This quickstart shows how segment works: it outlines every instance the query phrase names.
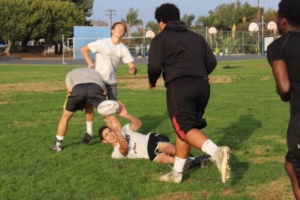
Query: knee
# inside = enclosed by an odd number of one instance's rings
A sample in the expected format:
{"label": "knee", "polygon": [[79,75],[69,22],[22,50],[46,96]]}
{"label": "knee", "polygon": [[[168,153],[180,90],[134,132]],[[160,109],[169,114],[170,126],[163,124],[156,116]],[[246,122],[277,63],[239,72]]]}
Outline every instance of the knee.
{"label": "knee", "polygon": [[73,114],[74,113],[65,110],[62,114],[61,119],[61,120],[65,121],[69,121]]}

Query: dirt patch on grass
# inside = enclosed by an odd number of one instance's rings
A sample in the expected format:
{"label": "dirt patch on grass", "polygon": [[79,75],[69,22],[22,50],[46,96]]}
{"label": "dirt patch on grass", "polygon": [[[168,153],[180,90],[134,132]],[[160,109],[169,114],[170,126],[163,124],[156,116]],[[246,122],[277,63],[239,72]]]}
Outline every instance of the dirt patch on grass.
{"label": "dirt patch on grass", "polygon": [[215,75],[217,76],[213,76],[209,77],[209,82],[212,83],[231,83],[232,81],[232,77],[227,75]]}
{"label": "dirt patch on grass", "polygon": [[268,76],[264,76],[263,77],[262,76],[260,80],[262,81],[265,81],[270,79],[274,77]]}
{"label": "dirt patch on grass", "polygon": [[57,82],[47,83],[49,82],[37,82],[35,83],[25,83],[7,84],[0,84],[0,91],[3,93],[7,93],[11,92],[21,91],[30,92],[28,91],[35,92],[45,92],[63,90],[65,89],[65,83]]}
{"label": "dirt patch on grass", "polygon": [[196,196],[198,200],[199,197],[203,197],[199,199],[206,199],[208,197],[209,193],[208,191],[202,191],[200,192],[196,192],[198,193],[192,192],[175,192],[169,193],[159,196],[153,198],[153,199],[158,200],[163,200],[170,199],[174,200],[191,199],[195,199]]}
{"label": "dirt patch on grass", "polygon": [[[148,77],[146,76],[139,76],[135,77],[119,77],[117,81],[118,81],[118,88],[128,89],[135,90],[145,90],[149,89],[148,81]],[[159,78],[156,84],[156,89],[164,89],[164,82],[163,78]]]}
{"label": "dirt patch on grass", "polygon": [[[65,90],[65,83],[63,82],[36,82],[34,83],[26,83],[4,84],[0,84],[0,90],[3,94],[15,91],[36,92],[47,92],[45,91],[51,92],[61,90]],[[118,80],[118,88],[120,89],[141,90],[145,90],[149,89],[148,81],[148,77],[146,76],[137,76],[135,77],[119,77]],[[228,83],[232,82],[232,78],[229,76],[223,75],[221,76],[214,76],[210,77],[210,82],[213,83]],[[156,89],[164,89],[164,82],[163,78],[159,78],[156,85]]]}
{"label": "dirt patch on grass", "polygon": [[287,176],[285,176],[271,182],[268,182],[265,184],[258,185],[247,187],[246,191],[250,192],[248,196],[250,196],[256,199],[266,200],[283,199],[293,199],[293,194],[291,186]]}
{"label": "dirt patch on grass", "polygon": [[[148,77],[146,76],[141,76],[137,77],[133,77],[135,78],[129,77],[119,77],[118,80],[118,88],[130,89],[135,90],[144,90],[149,89],[148,81]],[[225,75],[221,75],[217,76],[211,76],[209,80],[210,83],[231,83],[232,81],[232,77]],[[164,89],[164,82],[163,78],[159,78],[156,85],[156,89]]]}

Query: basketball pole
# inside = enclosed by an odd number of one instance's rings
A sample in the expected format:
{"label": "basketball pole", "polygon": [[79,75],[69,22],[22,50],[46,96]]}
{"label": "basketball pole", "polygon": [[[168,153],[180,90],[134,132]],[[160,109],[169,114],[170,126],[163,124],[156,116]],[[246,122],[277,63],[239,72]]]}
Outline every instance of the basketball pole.
{"label": "basketball pole", "polygon": [[62,64],[67,64],[65,63],[64,52],[64,34],[62,34]]}

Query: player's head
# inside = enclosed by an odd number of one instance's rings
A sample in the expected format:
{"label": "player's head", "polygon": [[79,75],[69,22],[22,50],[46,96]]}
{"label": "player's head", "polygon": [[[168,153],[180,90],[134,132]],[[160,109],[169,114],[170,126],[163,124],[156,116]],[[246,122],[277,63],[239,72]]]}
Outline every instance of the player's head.
{"label": "player's head", "polygon": [[127,25],[123,22],[119,21],[121,22],[116,22],[112,25],[111,30],[112,33],[115,29],[122,29],[124,31],[122,36],[124,36],[126,34],[127,30]]}
{"label": "player's head", "polygon": [[300,11],[299,13],[300,7],[300,0],[281,0],[279,4],[279,7],[277,13],[277,24],[279,33],[281,34],[287,31],[288,25],[292,26],[293,27],[300,27]]}
{"label": "player's head", "polygon": [[98,135],[103,142],[105,143],[112,144],[118,142],[117,136],[116,135],[112,129],[107,126],[104,126],[100,127],[98,131]]}
{"label": "player's head", "polygon": [[166,23],[166,24],[171,21],[175,21],[180,20],[180,11],[176,5],[168,3],[166,3],[156,8],[155,13],[155,18],[159,24],[159,22],[161,22]]}

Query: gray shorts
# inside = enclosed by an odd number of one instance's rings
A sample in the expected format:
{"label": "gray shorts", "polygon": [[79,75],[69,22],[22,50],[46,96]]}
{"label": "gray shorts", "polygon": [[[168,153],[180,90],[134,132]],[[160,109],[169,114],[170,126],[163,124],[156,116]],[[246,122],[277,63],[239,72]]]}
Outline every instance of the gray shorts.
{"label": "gray shorts", "polygon": [[107,98],[106,97],[102,88],[98,85],[94,83],[88,83],[84,84],[79,84],[74,86],[71,93],[68,95],[65,103],[64,107],[67,111],[74,112],[78,110],[83,110],[86,104],[92,105],[95,108],[103,101]]}

